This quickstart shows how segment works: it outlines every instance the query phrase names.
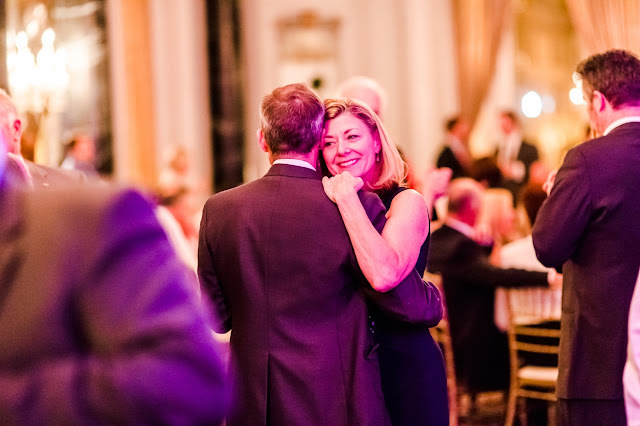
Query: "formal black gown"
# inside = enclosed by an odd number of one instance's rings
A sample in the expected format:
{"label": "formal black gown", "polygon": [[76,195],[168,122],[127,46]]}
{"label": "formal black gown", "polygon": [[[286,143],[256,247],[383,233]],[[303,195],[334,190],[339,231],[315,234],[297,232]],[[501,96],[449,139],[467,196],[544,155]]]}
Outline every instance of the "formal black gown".
{"label": "formal black gown", "polygon": [[[448,426],[449,420],[448,399],[446,373],[442,352],[430,334],[428,328],[416,326],[391,320],[378,312],[372,311],[375,333],[379,346],[379,358],[383,393],[393,426],[416,425]],[[429,242],[429,235],[421,248],[415,268],[422,277],[426,267]],[[401,187],[393,189],[382,195],[381,199],[388,210],[394,197],[405,189]]]}

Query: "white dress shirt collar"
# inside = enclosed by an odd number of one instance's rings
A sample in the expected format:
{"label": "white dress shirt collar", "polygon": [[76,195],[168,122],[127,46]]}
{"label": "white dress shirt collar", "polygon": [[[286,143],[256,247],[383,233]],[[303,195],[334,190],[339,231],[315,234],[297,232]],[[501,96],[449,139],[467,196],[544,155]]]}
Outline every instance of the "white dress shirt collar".
{"label": "white dress shirt collar", "polygon": [[456,219],[451,217],[447,217],[444,223],[449,227],[461,233],[470,239],[474,239],[475,235],[475,231],[473,227],[468,224]]}
{"label": "white dress shirt collar", "polygon": [[503,138],[499,151],[498,156],[498,161],[501,163],[509,163],[516,160],[522,143],[522,133],[518,130],[514,130]]}
{"label": "white dress shirt collar", "polygon": [[446,143],[454,154],[456,158],[460,158],[467,155],[467,149],[462,141],[453,135],[449,133],[446,137]]}
{"label": "white dress shirt collar", "polygon": [[617,120],[611,123],[605,130],[603,134],[603,137],[607,135],[613,130],[621,125],[633,122],[640,122],[640,116],[627,116],[629,117],[624,117]]}
{"label": "white dress shirt collar", "polygon": [[316,171],[316,168],[314,167],[309,163],[303,160],[296,159],[282,158],[283,159],[278,159],[273,162],[274,166],[276,164],[285,164],[290,165],[307,168]]}

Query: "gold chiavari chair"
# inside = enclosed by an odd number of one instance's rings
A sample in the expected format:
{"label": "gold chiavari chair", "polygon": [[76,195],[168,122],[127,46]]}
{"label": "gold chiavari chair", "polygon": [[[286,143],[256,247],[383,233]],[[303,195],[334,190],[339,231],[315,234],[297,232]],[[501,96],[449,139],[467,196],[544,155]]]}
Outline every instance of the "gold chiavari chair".
{"label": "gold chiavari chair", "polygon": [[442,279],[441,275],[425,272],[424,279],[434,284],[440,293],[443,306],[443,315],[442,319],[438,325],[430,329],[432,336],[442,349],[445,362],[446,373],[449,404],[449,412],[450,426],[458,426],[458,410],[457,387],[455,370],[452,344],[445,301],[444,298],[444,292],[442,286]]}
{"label": "gold chiavari chair", "polygon": [[[509,320],[507,331],[509,346],[511,372],[511,379],[505,424],[511,426],[514,420],[518,406],[518,398],[528,398],[546,400],[549,404],[549,420],[552,424],[555,419],[554,413],[556,399],[555,392],[558,374],[557,362],[558,346],[560,334],[559,326],[536,322],[540,319],[521,309],[517,309],[513,302],[516,290],[507,289],[507,308]],[[541,362],[539,360],[555,356],[556,366],[549,366],[547,362]]]}

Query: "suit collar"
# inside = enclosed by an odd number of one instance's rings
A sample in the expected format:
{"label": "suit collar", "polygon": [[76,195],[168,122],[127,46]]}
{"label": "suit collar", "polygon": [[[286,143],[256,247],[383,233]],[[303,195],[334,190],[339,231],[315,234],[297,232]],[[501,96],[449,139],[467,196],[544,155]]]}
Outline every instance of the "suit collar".
{"label": "suit collar", "polygon": [[275,164],[286,164],[298,166],[307,168],[316,171],[314,170],[318,170],[314,167],[308,162],[304,160],[292,158],[278,158],[272,163]]}
{"label": "suit collar", "polygon": [[50,188],[49,175],[49,168],[45,166],[29,161],[24,161],[27,165],[28,170],[31,177],[31,181],[34,188]]}
{"label": "suit collar", "polygon": [[456,231],[470,239],[474,239],[475,231],[473,227],[463,222],[448,216],[445,220],[444,225]]}
{"label": "suit collar", "polygon": [[21,239],[24,229],[24,207],[26,192],[22,190],[19,186],[9,182],[6,177],[0,178],[0,275],[2,283],[0,286],[0,310],[2,310],[5,301],[11,292],[11,288],[16,281],[16,275],[20,270],[24,249],[21,245]]}
{"label": "suit collar", "polygon": [[0,244],[3,252],[7,248],[6,244],[14,240],[19,234],[23,219],[22,211],[26,192],[21,189],[21,185],[12,182],[8,176],[4,175],[0,180]]}
{"label": "suit collar", "polygon": [[640,117],[632,116],[634,117],[627,117],[617,120],[610,124],[604,132],[602,136],[605,136],[615,132],[620,131],[624,129],[630,129],[632,128],[637,129],[640,125]]}
{"label": "suit collar", "polygon": [[26,160],[25,159],[25,163],[27,164],[28,169],[32,176],[36,175],[41,178],[46,178],[48,174],[48,171],[46,167],[43,167],[33,162]]}
{"label": "suit collar", "polygon": [[285,164],[273,164],[265,176],[284,176],[302,178],[316,179],[317,180],[321,179],[321,175],[320,172],[316,171],[303,167]]}

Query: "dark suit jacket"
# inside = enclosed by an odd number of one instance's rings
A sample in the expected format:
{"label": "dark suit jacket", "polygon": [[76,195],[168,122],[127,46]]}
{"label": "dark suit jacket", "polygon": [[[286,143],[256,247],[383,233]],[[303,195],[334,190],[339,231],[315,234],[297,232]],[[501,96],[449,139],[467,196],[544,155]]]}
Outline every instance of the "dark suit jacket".
{"label": "dark suit jacket", "polygon": [[437,160],[436,165],[439,168],[443,167],[447,167],[452,170],[452,174],[451,179],[468,176],[468,173],[464,169],[449,146],[445,146],[440,153]]}
{"label": "dark suit jacket", "polygon": [[533,240],[538,258],[544,265],[555,267],[563,264],[564,275],[561,338],[560,343],[558,396],[562,398],[597,399],[623,399],[622,374],[626,358],[627,324],[630,303],[640,265],[640,175],[638,168],[640,161],[640,123],[628,123],[614,129],[609,135],[586,142],[569,151],[557,175],[553,189],[538,213],[533,231]]}
{"label": "dark suit jacket", "polygon": [[135,192],[98,188],[88,185],[63,191],[23,191],[0,181],[0,419],[7,424],[184,424],[215,423],[223,418],[228,401],[221,364],[208,325],[208,319],[186,281],[185,269],[173,252],[148,203]]}
{"label": "dark suit jacket", "polygon": [[[539,155],[538,150],[536,146],[527,142],[523,140],[520,146],[516,160],[522,162],[525,167],[525,175],[522,182],[519,182],[519,184],[524,184],[529,181],[530,172],[530,168],[533,163],[539,159]],[[497,158],[499,154],[499,150],[496,150],[494,156]]]}
{"label": "dark suit jacket", "polygon": [[530,168],[533,163],[539,159],[539,155],[538,150],[536,146],[523,140],[518,153],[517,160],[522,162],[525,166],[525,175],[524,182],[528,182],[530,174]]}
{"label": "dark suit jacket", "polygon": [[508,384],[508,350],[505,334],[498,330],[494,322],[494,295],[496,287],[548,286],[547,273],[513,269],[504,269],[493,266],[489,261],[490,247],[482,246],[451,227],[444,225],[432,234],[427,271],[442,274],[445,302],[447,308],[457,372],[471,389],[480,390],[501,388]]}
{"label": "dark suit jacket", "polygon": [[[336,205],[326,197],[318,173],[302,167],[277,164],[261,179],[215,195],[206,202],[201,223],[198,270],[201,283],[214,302],[219,318],[216,331],[223,332],[231,329],[231,357],[237,391],[236,409],[228,424],[262,425],[267,424],[307,425],[322,424],[345,425],[373,425],[389,423],[382,396],[374,338],[369,328],[365,290],[376,304],[396,318],[433,325],[439,321],[441,310],[439,296],[423,283],[416,272],[394,290],[385,294],[373,292],[358,269],[352,246]],[[363,204],[374,224],[383,225],[385,211],[377,196],[361,192]]]}

